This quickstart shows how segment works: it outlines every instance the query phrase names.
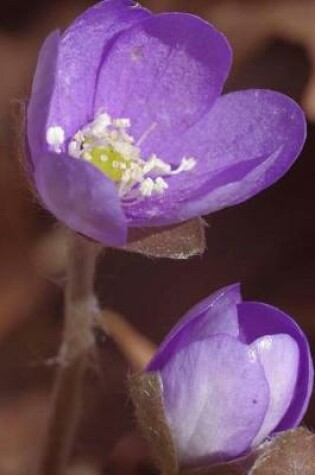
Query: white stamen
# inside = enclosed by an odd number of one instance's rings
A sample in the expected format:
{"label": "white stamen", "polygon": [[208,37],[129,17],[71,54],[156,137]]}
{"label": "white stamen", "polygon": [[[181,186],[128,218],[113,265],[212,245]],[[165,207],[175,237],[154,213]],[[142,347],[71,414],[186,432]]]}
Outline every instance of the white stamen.
{"label": "white stamen", "polygon": [[154,189],[154,183],[152,179],[153,178],[147,178],[140,184],[139,189],[139,191],[142,196],[147,197],[151,196]]}
{"label": "white stamen", "polygon": [[73,140],[69,143],[68,150],[69,155],[74,157],[75,158],[80,158],[81,154],[81,150],[79,146],[77,141]]}
{"label": "white stamen", "polygon": [[46,140],[48,145],[50,145],[51,149],[55,152],[60,154],[62,150],[61,146],[65,141],[65,133],[63,129],[59,126],[48,127],[46,134]]}
{"label": "white stamen", "polygon": [[113,124],[115,127],[125,129],[123,128],[128,128],[131,126],[131,122],[130,119],[126,118],[122,118],[118,119],[114,119],[113,121]]}
{"label": "white stamen", "polygon": [[138,146],[140,146],[145,140],[150,133],[156,128],[157,124],[156,122],[153,122],[147,130],[141,135],[136,144]]}
{"label": "white stamen", "polygon": [[169,187],[165,180],[161,177],[157,177],[155,181],[155,191],[161,194],[165,191],[164,190],[168,189]]}
{"label": "white stamen", "polygon": [[184,171],[189,171],[193,168],[194,168],[196,164],[196,160],[193,158],[187,158],[183,157],[181,162],[178,168],[169,173],[172,175],[175,175],[180,173]]}
{"label": "white stamen", "polygon": [[194,168],[196,164],[196,160],[192,157],[188,158],[184,157],[182,160],[182,170],[185,171],[189,171]]}
{"label": "white stamen", "polygon": [[122,174],[121,182],[123,185],[128,183],[131,179],[132,178],[131,175],[131,170],[127,169],[123,175]]}
{"label": "white stamen", "polygon": [[97,138],[101,138],[104,133],[109,126],[110,126],[112,122],[110,117],[108,114],[104,113],[100,114],[90,126],[88,126],[87,130],[83,129],[83,132],[87,132],[92,134],[93,136]]}
{"label": "white stamen", "polygon": [[127,156],[131,158],[130,159],[134,158],[134,159],[139,156],[139,149],[128,143],[120,141],[115,142],[115,150],[123,156],[128,160]]}
{"label": "white stamen", "polygon": [[84,136],[82,132],[83,131],[78,131],[74,136],[73,141],[80,142],[80,143],[84,141]]}
{"label": "white stamen", "polygon": [[160,159],[155,156],[157,155],[153,155],[145,164],[143,168],[144,175],[145,174],[155,171],[154,172],[167,174],[171,172],[171,166]]}
{"label": "white stamen", "polygon": [[[90,161],[98,166],[97,162],[108,162],[110,177],[110,166],[114,170],[120,171],[119,179],[115,178],[119,196],[128,200],[132,200],[138,196],[149,197],[155,194],[162,194],[170,187],[165,178],[193,169],[196,164],[196,159],[183,157],[176,169],[154,154],[145,159],[141,159],[141,150],[140,145],[155,128],[158,123],[152,123],[135,145],[134,138],[126,131],[131,125],[130,119],[126,118],[112,119],[104,110],[90,123],[77,132],[70,141],[68,147],[68,153],[73,157]],[[66,137],[61,127],[54,127],[47,130],[47,140],[54,150],[59,149]]]}

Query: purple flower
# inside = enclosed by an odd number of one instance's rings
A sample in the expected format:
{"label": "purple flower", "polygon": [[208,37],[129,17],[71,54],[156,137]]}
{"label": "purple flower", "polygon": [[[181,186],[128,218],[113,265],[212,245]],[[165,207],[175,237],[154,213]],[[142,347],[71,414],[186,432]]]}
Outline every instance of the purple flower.
{"label": "purple flower", "polygon": [[56,31],[47,38],[40,54],[27,115],[27,133],[31,172],[38,192],[44,205],[59,219],[78,232],[109,245],[125,245],[129,227],[152,227],[174,224],[242,202],[278,180],[294,162],[305,140],[305,118],[299,106],[285,95],[266,90],[247,90],[220,96],[231,65],[231,50],[226,38],[208,23],[190,14],[176,13],[155,15],[129,0],[105,0],[85,12],[61,35]]}
{"label": "purple flower", "polygon": [[254,302],[242,302],[239,285],[224,288],[202,301],[187,313],[165,339],[147,370],[158,374],[161,382],[165,414],[182,465],[200,465],[225,461],[238,457],[263,441],[271,434],[297,426],[305,413],[313,387],[313,366],[306,337],[294,321],[282,311],[265,304]]}

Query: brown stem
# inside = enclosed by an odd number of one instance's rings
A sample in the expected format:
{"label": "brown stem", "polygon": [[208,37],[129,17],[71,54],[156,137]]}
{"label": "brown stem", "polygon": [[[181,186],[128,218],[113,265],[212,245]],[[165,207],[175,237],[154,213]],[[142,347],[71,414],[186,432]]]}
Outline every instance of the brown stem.
{"label": "brown stem", "polygon": [[97,310],[94,295],[94,279],[95,265],[98,249],[96,244],[88,241],[78,235],[72,234],[70,238],[70,244],[68,256],[68,265],[67,282],[65,292],[65,322],[62,345],[60,351],[60,365],[57,373],[53,395],[52,406],[46,443],[39,470],[37,475],[63,475],[68,464],[79,419],[83,378],[87,367],[90,351],[94,344],[93,327],[95,314]]}
{"label": "brown stem", "polygon": [[151,341],[138,331],[118,313],[109,310],[105,310],[100,313],[98,320],[98,326],[112,339],[123,354],[133,370],[136,371],[142,371],[152,358],[156,350],[156,346]]}

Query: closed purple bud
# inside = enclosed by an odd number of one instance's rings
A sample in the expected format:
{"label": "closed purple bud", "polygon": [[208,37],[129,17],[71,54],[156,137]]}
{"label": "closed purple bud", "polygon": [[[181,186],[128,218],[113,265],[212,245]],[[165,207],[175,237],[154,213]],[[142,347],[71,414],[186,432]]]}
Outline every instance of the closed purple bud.
{"label": "closed purple bud", "polygon": [[313,385],[313,366],[307,340],[303,332],[291,318],[280,310],[265,304],[253,302],[242,302],[239,285],[224,288],[201,302],[187,313],[165,339],[146,370],[159,376],[165,416],[181,465],[190,467],[206,465],[228,461],[246,454],[272,434],[295,427],[301,422],[307,408]]}
{"label": "closed purple bud", "polygon": [[153,14],[130,0],[104,0],[82,14],[63,34],[53,33],[47,38],[40,53],[27,114],[27,136],[30,166],[35,186],[44,205],[61,221],[80,233],[108,245],[125,246],[130,228],[168,226],[242,202],[274,183],[290,168],[302,148],[305,138],[305,117],[299,106],[285,95],[267,90],[247,90],[220,96],[231,65],[231,50],[226,38],[211,25],[193,15],[182,13]]}

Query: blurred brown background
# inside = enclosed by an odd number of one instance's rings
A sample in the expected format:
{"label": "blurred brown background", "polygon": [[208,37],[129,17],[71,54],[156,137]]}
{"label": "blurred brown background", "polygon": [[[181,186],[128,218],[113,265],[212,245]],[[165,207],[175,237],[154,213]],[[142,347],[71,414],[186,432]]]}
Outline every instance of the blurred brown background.
{"label": "blurred brown background", "polygon": [[[16,139],[12,117],[12,100],[27,98],[40,44],[47,33],[57,27],[64,27],[92,1],[85,0],[2,0],[0,8],[0,53],[1,61],[0,90],[0,217],[1,221],[0,250],[0,475],[31,475],[46,422],[49,397],[62,325],[62,295],[60,287],[42,278],[34,268],[34,251],[53,226],[54,221],[35,201],[24,180],[23,173],[16,156]],[[315,349],[315,230],[314,212],[315,192],[315,129],[310,120],[308,141],[300,158],[291,171],[276,185],[245,204],[208,217],[208,250],[203,258],[194,258],[187,262],[159,261],[115,251],[108,252],[100,261],[97,288],[102,304],[122,312],[141,332],[158,342],[182,313],[199,299],[222,286],[237,281],[242,281],[244,298],[265,301],[282,308],[297,319],[308,335],[313,349]],[[312,78],[315,58],[315,2],[311,0],[245,1],[221,0],[150,0],[143,3],[156,11],[171,10],[191,11],[206,17],[226,33],[235,50],[235,66],[227,86],[228,90],[256,87],[274,88],[289,94],[304,105],[310,119],[315,118],[315,82]],[[111,453],[123,451],[126,461],[125,469],[112,468],[113,473],[127,474],[136,451],[131,437],[124,435],[132,429],[133,419],[125,381],[127,365],[108,339],[102,342],[87,379],[83,419],[75,448],[73,474],[110,473],[105,471]],[[306,419],[308,426],[315,427],[315,404],[313,400]],[[140,468],[135,468],[133,473],[140,473]]]}

